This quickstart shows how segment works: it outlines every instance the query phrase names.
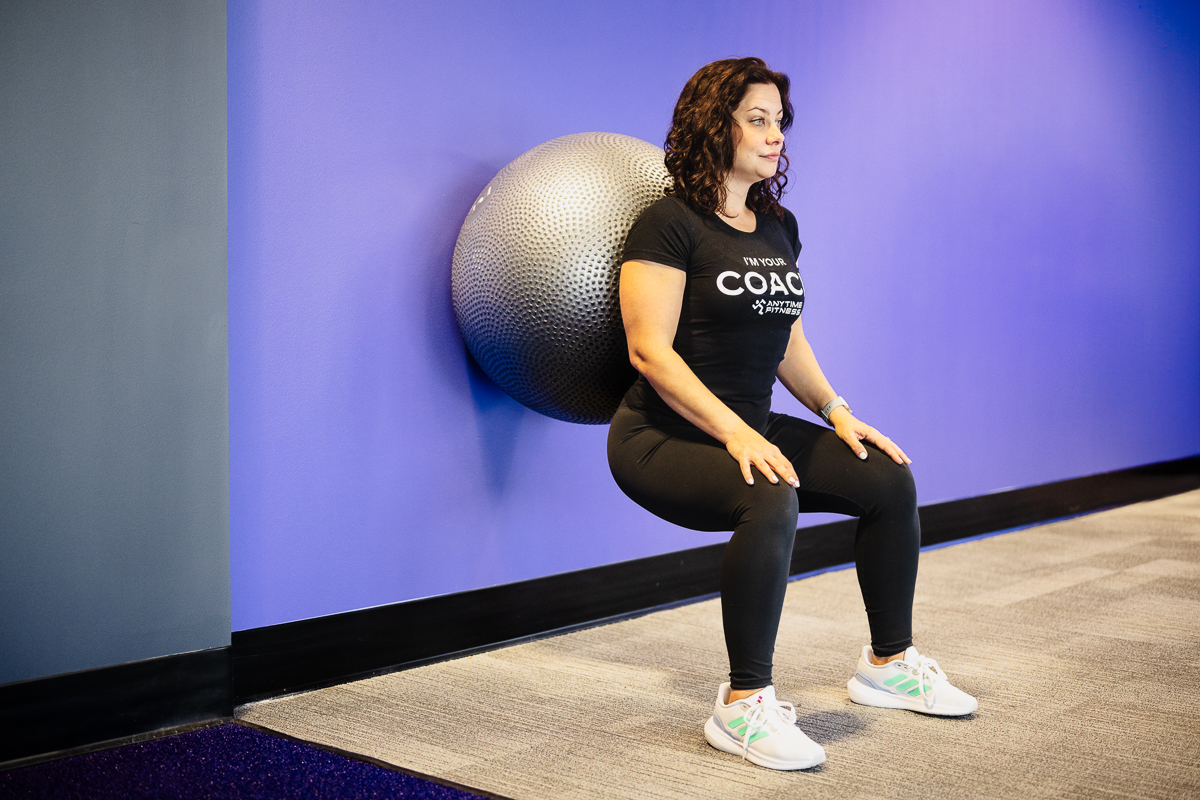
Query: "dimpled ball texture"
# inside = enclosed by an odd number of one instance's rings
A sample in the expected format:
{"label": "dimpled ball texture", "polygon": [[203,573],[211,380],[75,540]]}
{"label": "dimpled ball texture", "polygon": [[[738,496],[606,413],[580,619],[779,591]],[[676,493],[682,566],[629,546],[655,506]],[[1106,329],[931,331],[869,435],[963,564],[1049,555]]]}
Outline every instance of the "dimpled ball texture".
{"label": "dimpled ball texture", "polygon": [[531,149],[504,167],[484,188],[468,212],[453,253],[452,298],[457,322],[470,353],[489,378],[512,398],[535,411],[560,420],[588,424],[607,424],[636,375],[628,359],[618,300],[619,261],[626,233],[642,210],[662,196],[669,183],[662,149],[636,138],[610,133],[580,133],[557,138]]}

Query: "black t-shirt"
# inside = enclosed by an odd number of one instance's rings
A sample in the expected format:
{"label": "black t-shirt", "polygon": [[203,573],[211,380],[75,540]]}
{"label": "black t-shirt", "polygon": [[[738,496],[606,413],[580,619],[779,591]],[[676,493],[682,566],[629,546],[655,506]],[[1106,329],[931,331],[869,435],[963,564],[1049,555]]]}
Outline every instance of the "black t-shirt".
{"label": "black t-shirt", "polygon": [[[786,210],[783,221],[759,212],[755,232],[738,231],[713,214],[699,214],[678,197],[666,196],[642,212],[627,236],[622,260],[645,260],[684,270],[687,278],[674,348],[705,386],[753,428],[761,432],[766,428],[776,371],[784,355],[792,327],[804,304],[804,291],[796,260],[801,249],[795,217]],[[665,403],[645,378],[640,376],[624,397],[627,404],[662,423],[687,422]]]}

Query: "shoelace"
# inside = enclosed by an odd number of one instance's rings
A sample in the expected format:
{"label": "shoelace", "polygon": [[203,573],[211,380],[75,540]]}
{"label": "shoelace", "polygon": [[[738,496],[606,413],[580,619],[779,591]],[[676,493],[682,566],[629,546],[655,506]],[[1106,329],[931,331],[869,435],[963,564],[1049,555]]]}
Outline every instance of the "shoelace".
{"label": "shoelace", "polygon": [[[947,680],[947,677],[934,658],[920,656],[915,665],[915,673],[920,691],[920,696],[926,703],[927,708],[936,703],[936,693],[938,685],[941,681]],[[926,684],[930,690],[926,693]]]}
{"label": "shoelace", "polygon": [[791,702],[779,701],[777,700],[771,703],[765,703],[760,700],[744,717],[747,724],[743,737],[743,757],[745,761],[748,750],[748,745],[755,734],[770,723],[772,715],[777,715],[780,720],[789,725],[795,725],[797,718],[795,707]]}

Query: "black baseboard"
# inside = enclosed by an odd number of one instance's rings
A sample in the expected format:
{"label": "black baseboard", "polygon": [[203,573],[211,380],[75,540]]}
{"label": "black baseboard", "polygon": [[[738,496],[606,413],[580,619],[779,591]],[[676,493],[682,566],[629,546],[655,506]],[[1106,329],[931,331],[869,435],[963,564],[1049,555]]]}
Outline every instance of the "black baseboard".
{"label": "black baseboard", "polygon": [[[575,629],[716,593],[723,543],[514,583],[241,631],[232,633],[234,702],[241,703],[432,662],[554,632]],[[1112,506],[1158,498],[1200,487],[1200,455],[1178,460],[921,507],[922,544],[931,545]],[[851,562],[855,520],[846,520],[799,530],[793,557],[792,575]]]}
{"label": "black baseboard", "polygon": [[224,647],[168,656],[20,682],[0,686],[0,768],[15,767],[29,758],[213,720],[232,716],[231,648]]}

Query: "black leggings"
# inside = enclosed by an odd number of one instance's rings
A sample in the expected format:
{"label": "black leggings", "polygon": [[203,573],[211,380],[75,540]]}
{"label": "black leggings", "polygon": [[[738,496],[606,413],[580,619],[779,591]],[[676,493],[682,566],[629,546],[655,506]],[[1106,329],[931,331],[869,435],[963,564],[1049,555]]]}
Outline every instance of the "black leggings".
{"label": "black leggings", "polygon": [[622,403],[611,424],[608,440],[609,466],[618,485],[630,498],[655,515],[680,526],[700,531],[734,531],[725,551],[720,582],[724,631],[730,662],[730,679],[733,690],[757,689],[772,683],[772,657],[787,583],[799,512],[832,512],[859,517],[855,543],[857,574],[868,617],[873,649],[879,657],[899,653],[911,645],[911,617],[920,541],[915,487],[910,470],[867,443],[869,458],[862,462],[832,430],[785,415],[771,414],[765,436],[791,461],[800,482],[797,490],[781,481],[774,485],[759,474],[753,486],[746,484],[738,464],[720,443],[690,424],[659,426]]}

